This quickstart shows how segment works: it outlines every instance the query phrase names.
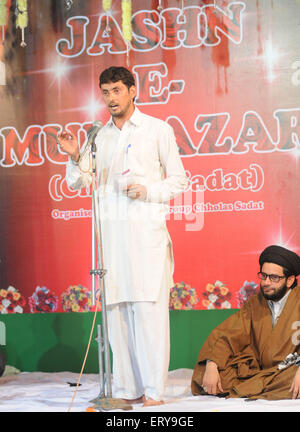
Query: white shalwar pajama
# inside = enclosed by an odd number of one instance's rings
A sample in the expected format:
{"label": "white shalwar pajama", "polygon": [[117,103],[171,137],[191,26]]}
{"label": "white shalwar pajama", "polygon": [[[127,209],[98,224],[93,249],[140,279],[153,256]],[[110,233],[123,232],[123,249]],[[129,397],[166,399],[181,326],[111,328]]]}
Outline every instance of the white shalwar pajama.
{"label": "white shalwar pajama", "polygon": [[[144,395],[155,400],[162,400],[169,361],[169,291],[173,283],[173,259],[171,239],[167,230],[165,218],[167,207],[165,203],[185,189],[188,183],[178,151],[173,130],[167,123],[142,113],[135,107],[134,113],[119,131],[112,119],[99,131],[96,139],[97,155],[96,153],[99,207],[99,214],[101,225],[104,267],[107,271],[105,278],[109,341],[113,352],[113,397],[134,399]],[[77,166],[70,159],[67,164],[66,179],[69,186],[76,189],[89,186],[91,182],[91,174],[87,172],[90,165],[90,155],[87,151]],[[146,200],[130,199],[118,189],[125,183],[130,184],[143,184],[147,190]]]}
{"label": "white shalwar pajama", "polygon": [[107,313],[109,328],[109,337],[112,351],[122,353],[113,361],[113,388],[115,397],[134,399],[144,395],[155,400],[163,399],[169,364],[170,339],[169,332],[169,314],[168,310],[169,300],[169,289],[172,285],[171,262],[167,257],[165,270],[158,299],[154,302],[124,302],[108,306]]}

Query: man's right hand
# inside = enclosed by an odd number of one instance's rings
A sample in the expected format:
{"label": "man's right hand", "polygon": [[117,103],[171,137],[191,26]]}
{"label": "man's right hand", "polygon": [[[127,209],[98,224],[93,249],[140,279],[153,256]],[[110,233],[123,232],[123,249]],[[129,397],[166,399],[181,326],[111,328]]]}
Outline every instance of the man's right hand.
{"label": "man's right hand", "polygon": [[214,394],[214,395],[220,392],[224,394],[224,391],[221,384],[221,381],[216,362],[210,361],[208,361],[206,365],[205,373],[204,373],[202,385],[203,389],[209,394]]}
{"label": "man's right hand", "polygon": [[76,162],[78,162],[79,158],[80,155],[78,146],[78,142],[75,135],[71,133],[64,131],[57,135],[57,140],[61,150],[62,151],[66,153]]}

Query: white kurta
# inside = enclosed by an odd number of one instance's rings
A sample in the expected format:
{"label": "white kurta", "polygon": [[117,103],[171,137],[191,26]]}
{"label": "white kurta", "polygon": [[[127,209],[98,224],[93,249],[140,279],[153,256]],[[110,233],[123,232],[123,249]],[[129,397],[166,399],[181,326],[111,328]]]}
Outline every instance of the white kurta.
{"label": "white kurta", "polygon": [[[169,290],[172,286],[173,262],[172,246],[165,219],[167,208],[166,203],[172,198],[183,191],[187,185],[187,180],[177,147],[173,130],[166,122],[143,114],[136,107],[133,114],[120,131],[111,119],[100,131],[96,138],[97,153],[96,158],[99,187],[98,191],[104,263],[106,271],[105,280],[108,326],[108,334],[113,354],[113,393],[115,397],[133,399],[143,395],[158,400],[162,399],[168,370],[169,356],[169,319],[168,308]],[[81,159],[80,168],[70,160],[67,165],[66,178],[69,186],[75,188],[88,187],[93,179],[88,171],[91,164],[88,151]],[[122,193],[119,186],[127,184],[144,184],[148,192],[146,201],[131,199]]]}
{"label": "white kurta", "polygon": [[[97,153],[96,157],[98,181],[100,185],[98,189],[104,261],[104,267],[107,271],[105,279],[107,305],[123,302],[156,301],[159,295],[168,249],[172,250],[170,237],[166,226],[165,217],[167,209],[166,203],[186,188],[187,180],[179,154],[173,130],[167,123],[142,113],[136,107],[133,114],[120,131],[111,119],[99,132],[96,138]],[[66,179],[69,186],[76,189],[90,186],[92,178],[91,174],[83,172],[90,166],[89,151],[80,163],[81,169],[70,160],[67,164]],[[129,183],[135,183],[145,185],[147,189],[147,201],[131,200],[118,189],[119,182],[126,183],[126,178]]]}

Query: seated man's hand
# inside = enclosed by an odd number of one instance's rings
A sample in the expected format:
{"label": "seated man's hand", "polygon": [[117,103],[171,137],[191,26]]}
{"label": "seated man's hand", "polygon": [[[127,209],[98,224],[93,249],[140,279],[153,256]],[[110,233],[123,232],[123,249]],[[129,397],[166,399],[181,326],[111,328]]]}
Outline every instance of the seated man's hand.
{"label": "seated man's hand", "polygon": [[300,368],[299,366],[295,375],[291,386],[289,390],[291,393],[292,391],[292,399],[300,398]]}
{"label": "seated man's hand", "polygon": [[224,394],[224,391],[221,384],[221,381],[217,366],[217,364],[212,361],[209,361],[206,365],[206,367],[205,372],[203,377],[202,388],[209,394],[214,394],[214,395],[220,392]]}

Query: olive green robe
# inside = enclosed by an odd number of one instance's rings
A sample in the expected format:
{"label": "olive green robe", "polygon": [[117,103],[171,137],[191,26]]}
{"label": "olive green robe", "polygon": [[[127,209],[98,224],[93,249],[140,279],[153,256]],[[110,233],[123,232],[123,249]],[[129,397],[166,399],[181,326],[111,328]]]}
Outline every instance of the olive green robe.
{"label": "olive green robe", "polygon": [[285,305],[274,328],[272,324],[271,313],[267,302],[261,293],[252,296],[248,301],[238,312],[231,316],[213,330],[201,349],[192,377],[192,391],[193,395],[206,394],[201,386],[206,364],[206,359],[210,359],[217,364],[223,389],[227,397],[239,397],[243,398],[276,400],[281,399],[289,399],[293,396],[289,390],[298,367],[294,364],[282,370],[278,370],[278,364],[285,360],[287,355],[291,353],[300,353],[300,287],[297,286],[291,290]]}

